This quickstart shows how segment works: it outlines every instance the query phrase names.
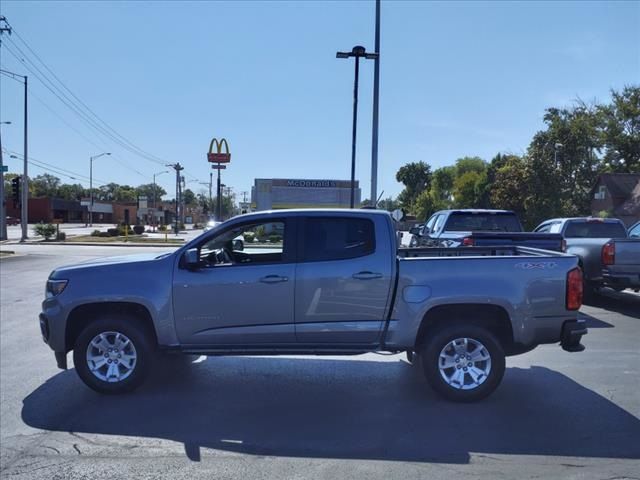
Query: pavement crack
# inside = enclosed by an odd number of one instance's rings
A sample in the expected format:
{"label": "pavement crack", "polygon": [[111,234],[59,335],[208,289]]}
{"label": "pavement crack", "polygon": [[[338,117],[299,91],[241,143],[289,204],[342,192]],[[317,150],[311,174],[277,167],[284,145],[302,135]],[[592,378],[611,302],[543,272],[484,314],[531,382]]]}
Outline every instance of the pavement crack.
{"label": "pavement crack", "polygon": [[79,447],[78,448],[78,444],[74,443],[73,446],[73,447],[79,455],[82,455],[82,453]]}
{"label": "pavement crack", "polygon": [[43,446],[43,448],[49,449],[54,451],[55,452],[59,455],[60,455],[60,451],[56,448],[54,447],[48,446],[44,445],[46,446]]}

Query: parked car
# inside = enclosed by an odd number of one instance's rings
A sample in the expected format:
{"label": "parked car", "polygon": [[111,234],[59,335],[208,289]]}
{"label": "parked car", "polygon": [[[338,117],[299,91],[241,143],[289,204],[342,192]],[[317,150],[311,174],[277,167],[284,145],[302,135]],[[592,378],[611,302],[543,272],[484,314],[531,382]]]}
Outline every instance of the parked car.
{"label": "parked car", "polygon": [[557,251],[562,251],[563,247],[562,236],[557,234],[525,233],[517,216],[513,211],[503,210],[473,209],[460,209],[458,210],[445,210],[434,213],[425,224],[417,233],[415,243],[419,246],[450,247],[469,246],[494,246],[515,245]]}
{"label": "parked car", "polygon": [[20,219],[15,217],[7,216],[6,219],[6,225],[19,225],[20,223]]}
{"label": "parked car", "polygon": [[[582,351],[581,337],[586,333],[585,321],[576,317],[581,304],[582,277],[575,256],[513,246],[449,248],[398,249],[393,221],[387,212],[372,210],[283,210],[237,216],[175,251],[109,259],[58,268],[48,278],[40,321],[43,339],[55,353],[59,368],[66,368],[67,352],[72,350],[76,372],[88,386],[101,393],[123,393],[139,386],[153,365],[155,351],[212,355],[350,355],[376,351],[396,353],[406,351],[410,360],[420,359],[429,383],[439,394],[454,401],[474,401],[487,396],[497,388],[505,372],[505,356],[521,354],[541,344],[558,343],[567,351]],[[229,241],[251,229],[282,232],[283,240],[262,251],[238,252],[228,249]]]}
{"label": "parked car", "polygon": [[563,235],[566,245],[565,251],[578,257],[582,269],[586,293],[594,293],[599,287],[607,286],[617,290],[622,290],[626,288],[640,289],[640,239],[629,238],[627,231],[623,222],[618,219],[612,218],[605,219],[589,217],[578,217],[576,218],[560,218],[547,220],[536,227],[535,232],[551,232]]}
{"label": "parked car", "polygon": [[629,238],[633,238],[635,239],[640,238],[640,221],[638,221],[628,229],[628,234]]}

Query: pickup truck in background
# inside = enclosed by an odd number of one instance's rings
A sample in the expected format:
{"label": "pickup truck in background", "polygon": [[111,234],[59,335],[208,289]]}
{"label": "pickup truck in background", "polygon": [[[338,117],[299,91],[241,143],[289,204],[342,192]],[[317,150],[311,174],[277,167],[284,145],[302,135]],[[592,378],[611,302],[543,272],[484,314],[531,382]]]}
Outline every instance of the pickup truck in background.
{"label": "pickup truck in background", "polygon": [[[584,320],[576,318],[581,305],[582,277],[574,256],[522,247],[398,248],[393,222],[389,213],[375,210],[283,210],[242,215],[221,223],[174,252],[102,259],[55,269],[47,281],[40,322],[43,339],[54,352],[59,368],[67,368],[67,353],[72,350],[75,369],[86,385],[101,393],[124,393],[140,385],[160,352],[208,355],[351,355],[369,352],[407,352],[408,358],[420,361],[430,385],[440,394],[454,401],[475,401],[495,391],[505,372],[505,357],[526,352],[541,344],[557,343],[568,352],[582,351],[581,337],[587,333]],[[235,250],[234,239],[257,231],[271,232],[282,240]]]}
{"label": "pickup truck in background", "polygon": [[416,239],[411,239],[410,246],[446,247],[475,246],[496,246],[515,245],[555,251],[563,251],[563,246],[562,236],[557,234],[529,233],[525,232],[517,216],[513,211],[503,210],[469,209],[460,209],[456,210],[445,210],[434,213],[425,224],[417,229],[412,229]]}
{"label": "pickup truck in background", "polygon": [[640,238],[629,238],[625,225],[619,219],[607,218],[577,217],[579,218],[559,218],[547,220],[536,227],[535,232],[559,233],[563,236],[566,244],[565,252],[579,257],[579,266],[583,269],[583,276],[585,284],[585,293],[593,293],[599,288],[605,286],[619,291],[628,288],[640,290]]}

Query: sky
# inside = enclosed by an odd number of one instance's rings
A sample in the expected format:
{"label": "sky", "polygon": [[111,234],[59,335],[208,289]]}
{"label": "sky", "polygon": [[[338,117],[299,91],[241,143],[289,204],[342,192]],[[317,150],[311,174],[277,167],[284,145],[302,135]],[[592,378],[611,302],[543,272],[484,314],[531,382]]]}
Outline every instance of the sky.
{"label": "sky", "polygon": [[[188,188],[205,191],[211,169],[205,157],[212,137],[228,139],[232,160],[221,180],[238,194],[249,192],[255,178],[346,179],[350,177],[354,60],[336,59],[335,53],[359,44],[374,51],[374,1],[237,2],[1,1],[0,10],[15,31],[11,38],[3,34],[0,55],[2,69],[29,76],[29,156],[43,164],[30,166],[30,176],[51,172],[67,183],[89,184],[89,157],[106,151],[113,153],[94,161],[94,186],[110,182],[133,185],[148,183],[170,163],[181,162]],[[575,99],[607,102],[611,90],[640,82],[640,2],[453,2],[385,1],[381,3],[379,193],[396,196],[403,187],[395,181],[395,172],[407,162],[424,161],[436,168],[454,163],[457,158],[477,155],[489,161],[497,152],[524,153],[534,133],[543,128],[544,108],[570,106]],[[367,199],[370,194],[373,60],[362,60],[360,71],[356,176]],[[3,148],[22,155],[23,84],[0,75],[0,121],[13,123],[1,126]],[[36,75],[55,81],[52,71],[69,90],[53,90],[67,103],[81,101],[111,129],[111,137],[99,132],[46,88]],[[176,174],[159,174],[156,181],[174,197]],[[3,158],[11,173],[22,170],[20,159]],[[115,142],[113,130],[129,143],[130,150]],[[151,155],[154,160],[132,153],[131,144]],[[47,65],[47,71],[22,41]],[[11,52],[24,59],[31,72]]]}

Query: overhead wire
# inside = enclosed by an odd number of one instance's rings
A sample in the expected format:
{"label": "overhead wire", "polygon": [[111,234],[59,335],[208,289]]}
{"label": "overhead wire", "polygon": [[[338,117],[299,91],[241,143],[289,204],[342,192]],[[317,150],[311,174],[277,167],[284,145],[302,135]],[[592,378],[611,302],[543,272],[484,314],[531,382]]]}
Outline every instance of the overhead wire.
{"label": "overhead wire", "polygon": [[144,150],[133,143],[114,129],[106,122],[101,118],[77,96],[66,85],[39,56],[29,45],[23,37],[13,28],[13,32],[16,36],[29,51],[66,91],[83,106],[86,111],[90,114],[106,128],[133,148],[150,157],[156,159],[157,162],[167,163],[167,160],[163,159]]}
{"label": "overhead wire", "polygon": [[8,52],[18,61],[48,90],[62,103],[89,126],[110,140],[131,153],[154,163],[165,166],[167,162],[146,152],[125,139],[123,140],[117,137],[125,138],[120,135],[117,136],[113,134],[80,108],[73,100],[52,81],[46,75],[25,53],[17,44],[10,39],[11,47],[6,42],[4,45]]}

